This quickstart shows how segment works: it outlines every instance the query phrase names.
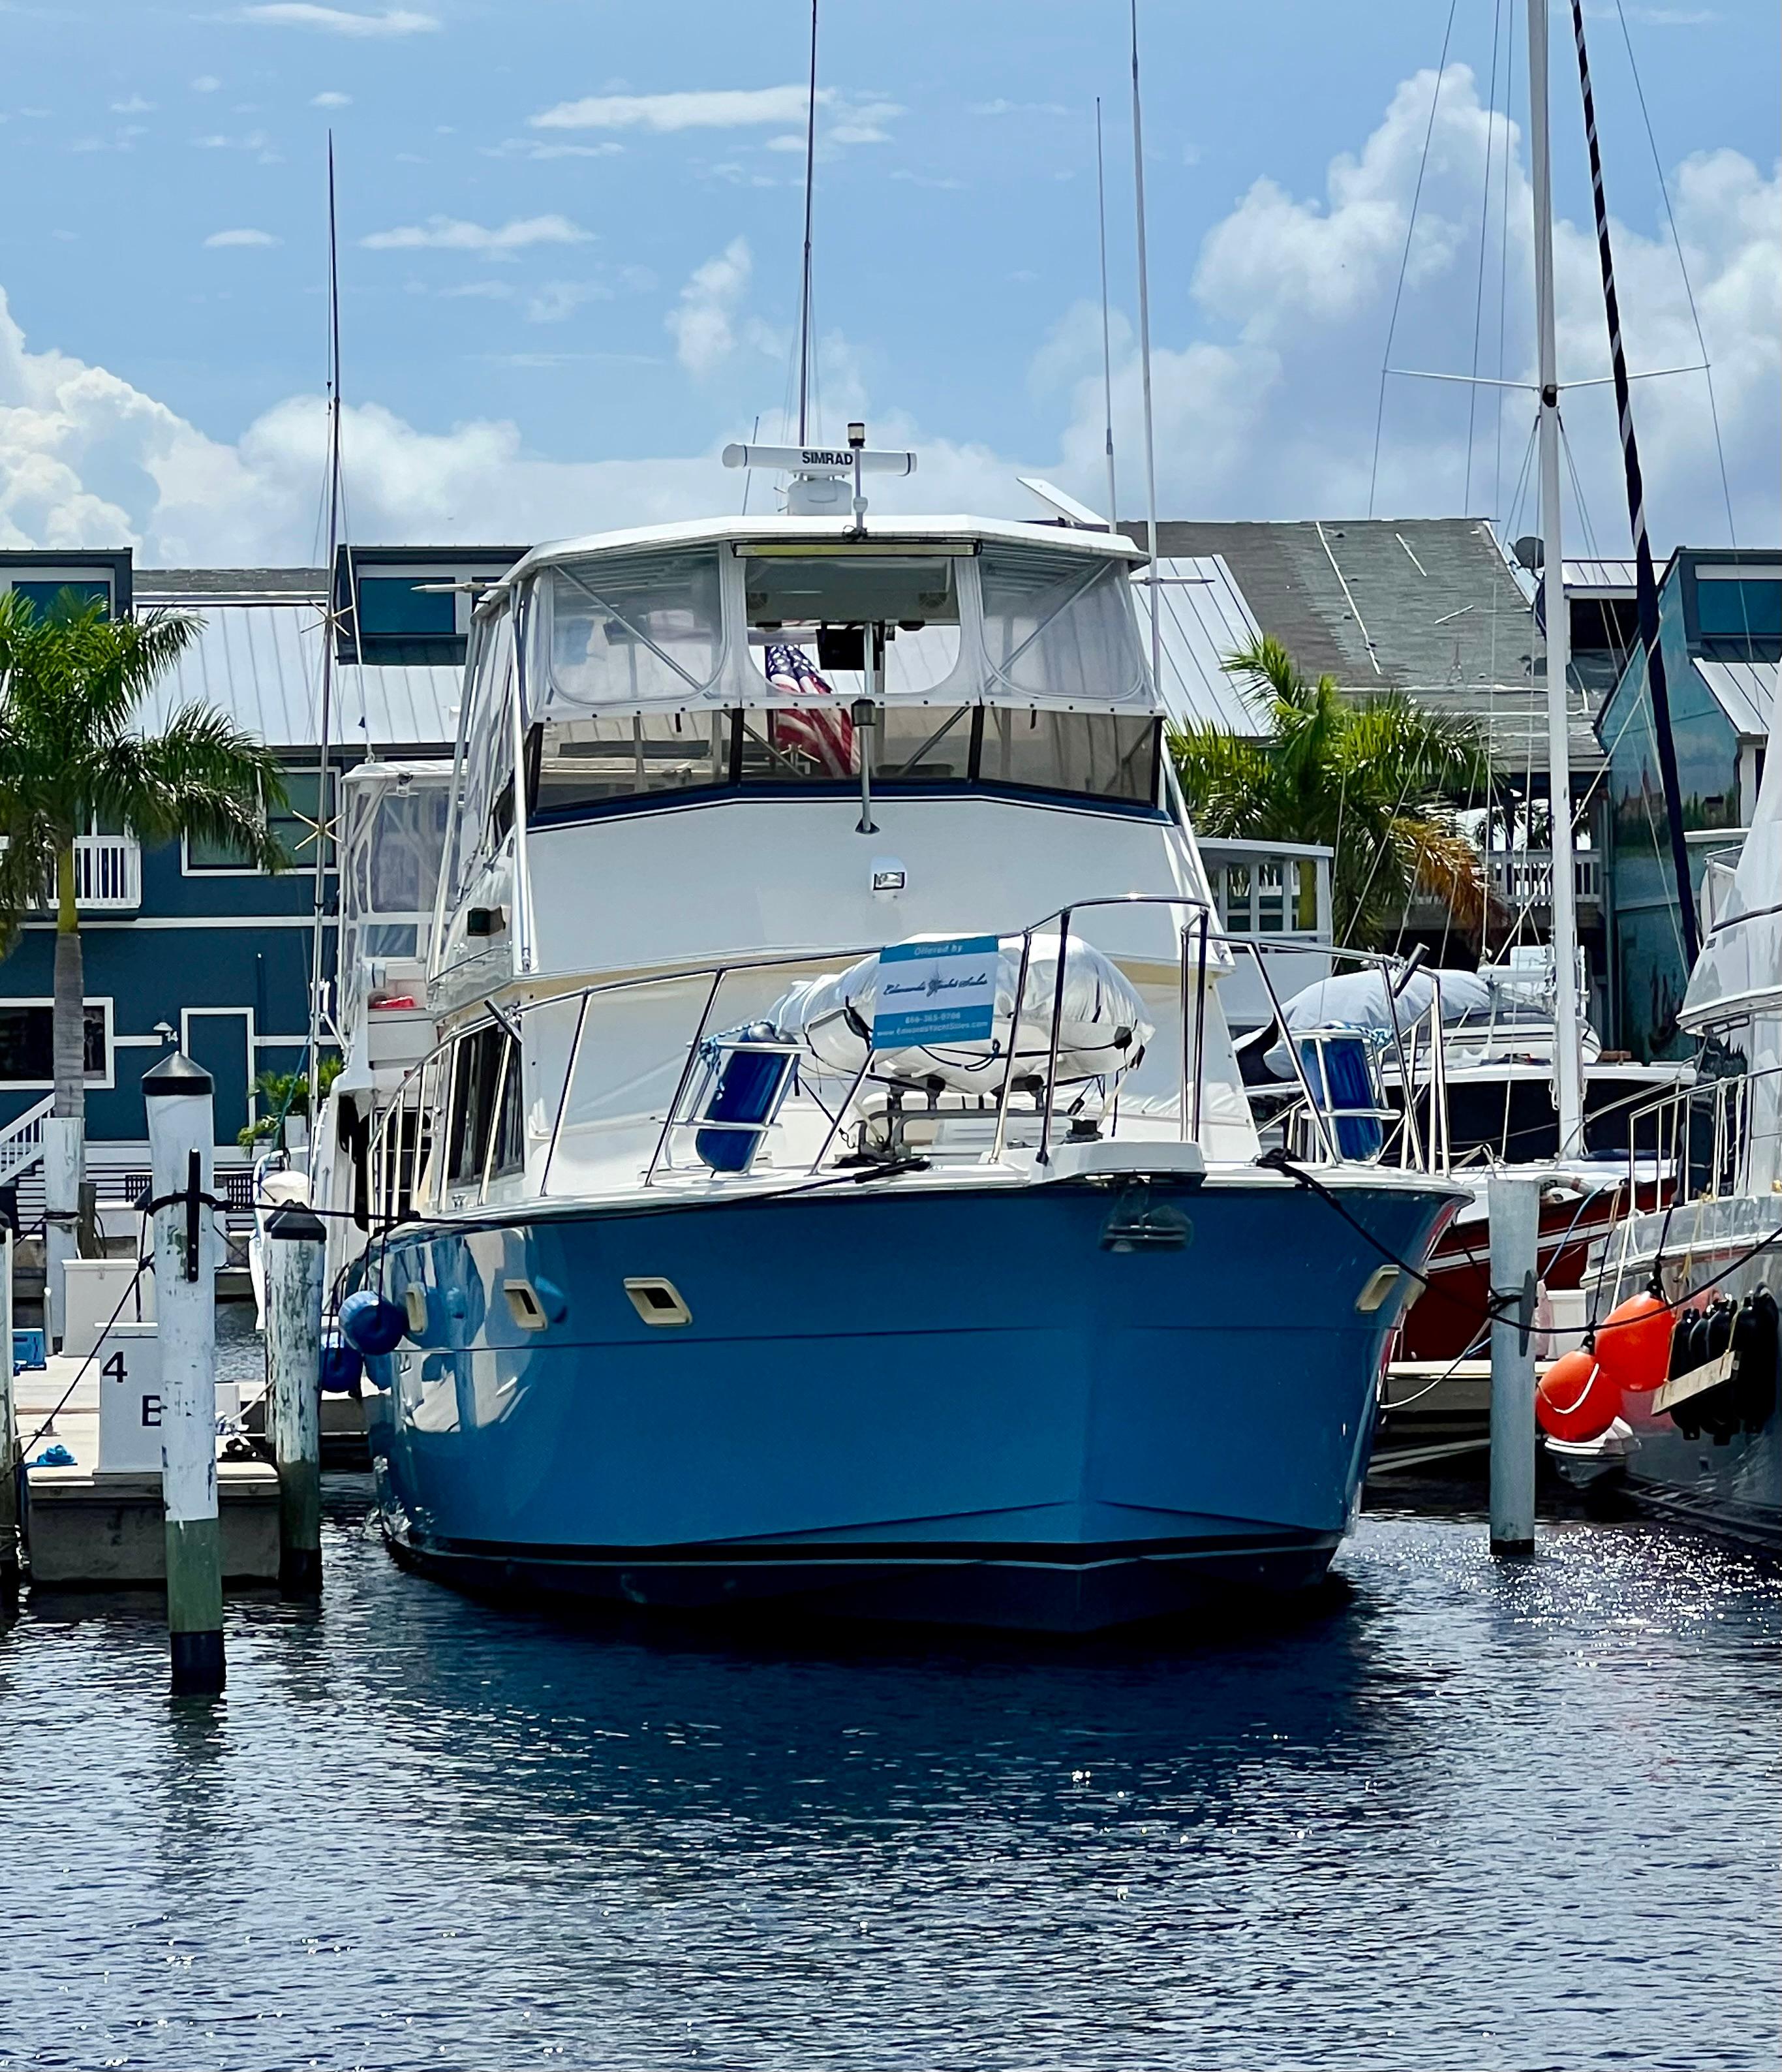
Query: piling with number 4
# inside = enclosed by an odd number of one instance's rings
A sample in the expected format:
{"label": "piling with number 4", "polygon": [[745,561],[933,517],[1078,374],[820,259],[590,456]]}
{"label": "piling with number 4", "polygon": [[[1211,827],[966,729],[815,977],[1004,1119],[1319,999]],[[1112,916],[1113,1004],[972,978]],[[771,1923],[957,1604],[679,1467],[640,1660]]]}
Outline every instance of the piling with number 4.
{"label": "piling with number 4", "polygon": [[267,1222],[266,1235],[267,1350],[269,1429],[280,1486],[280,1588],[285,1596],[316,1597],[322,1588],[320,1542],[320,1375],[326,1230],[321,1220],[307,1207],[294,1204],[276,1211]]}
{"label": "piling with number 4", "polygon": [[225,1685],[221,1555],[216,1466],[215,1363],[215,1274],[221,1248],[210,1199],[213,1192],[213,1084],[211,1075],[181,1053],[154,1067],[143,1079],[150,1150],[154,1267],[162,1367],[162,1492],[166,1519],[166,1593],[174,1694],[215,1693]]}
{"label": "piling with number 4", "polygon": [[1536,1299],[1540,1184],[1538,1177],[1493,1174],[1488,1182],[1490,1273],[1493,1309],[1491,1327],[1490,1482],[1490,1543],[1494,1555],[1532,1552],[1534,1539],[1536,1439],[1534,1318]]}

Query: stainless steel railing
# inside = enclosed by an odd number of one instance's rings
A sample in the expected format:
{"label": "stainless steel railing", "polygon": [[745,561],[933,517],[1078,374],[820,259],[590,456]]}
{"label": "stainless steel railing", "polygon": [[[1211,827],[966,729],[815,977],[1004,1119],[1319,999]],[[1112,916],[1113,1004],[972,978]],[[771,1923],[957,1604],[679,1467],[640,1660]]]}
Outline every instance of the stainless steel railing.
{"label": "stainless steel railing", "polygon": [[[445,1035],[372,1115],[368,1150],[373,1211],[387,1218],[400,1194],[437,1202],[446,1194],[439,1178],[459,1115],[450,1061],[458,1044],[492,1027],[515,1045],[528,1018],[545,1011],[574,1015],[534,1194],[547,1194],[557,1163],[571,1097],[603,1013],[651,990],[698,988],[703,993],[666,1108],[649,1115],[654,1138],[633,1182],[649,1190],[673,1166],[673,1141],[684,1130],[741,1129],[761,1139],[784,1125],[779,1112],[765,1121],[731,1123],[692,1112],[704,1099],[700,1059],[709,1057],[720,1001],[732,982],[791,979],[854,963],[883,945],[722,961],[602,982],[514,1005],[492,1001]],[[1023,929],[1008,1051],[990,1109],[980,1100],[971,1114],[995,1117],[983,1165],[1004,1162],[1014,1122],[1027,1116],[1037,1167],[1051,1163],[1060,1088],[1058,1071],[1069,945],[1089,914],[1155,908],[1173,911],[1181,1023],[1176,1138],[1200,1145],[1206,1129],[1206,989],[1212,960],[1252,957],[1276,1024],[1285,1032],[1285,1015],[1266,961],[1269,954],[1303,955],[1301,945],[1224,933],[1205,901],[1176,895],[1131,894],[1073,902]],[[1369,1108],[1382,1130],[1379,1152],[1363,1162],[1344,1156],[1336,1126],[1347,1112],[1311,1084],[1297,1036],[1286,1043],[1292,1071],[1288,1100],[1271,1123],[1295,1157],[1312,1164],[1395,1163],[1401,1170],[1445,1173],[1449,1165],[1439,990],[1424,1014],[1401,1026],[1394,1001],[1390,1041],[1405,1101]],[[1040,1063],[1018,1042],[1036,940],[1055,930],[1058,938],[1057,976],[1045,1026],[1043,1071],[1021,1073],[1019,1064]],[[879,1050],[868,1041],[864,1058],[833,1112],[811,1095],[823,1118],[816,1153],[801,1166],[804,1179],[820,1173],[847,1130],[868,1120],[864,1102]],[[455,1207],[487,1198],[502,1116],[486,1116],[480,1181],[454,1186]],[[1390,960],[1375,952],[1332,949],[1332,958],[1386,971],[1390,997]],[[1427,1128],[1419,1120],[1419,1066],[1427,1055],[1425,1087],[1430,1096]],[[796,1055],[799,1046],[742,1038],[740,1046]],[[1122,1135],[1118,1101],[1097,1124],[1111,1137]],[[491,1079],[498,1089],[510,1084],[505,1047]],[[1016,1096],[1038,1079],[1033,1109],[1019,1107]],[[1155,1141],[1160,1113],[1152,1109],[1144,1135]]]}

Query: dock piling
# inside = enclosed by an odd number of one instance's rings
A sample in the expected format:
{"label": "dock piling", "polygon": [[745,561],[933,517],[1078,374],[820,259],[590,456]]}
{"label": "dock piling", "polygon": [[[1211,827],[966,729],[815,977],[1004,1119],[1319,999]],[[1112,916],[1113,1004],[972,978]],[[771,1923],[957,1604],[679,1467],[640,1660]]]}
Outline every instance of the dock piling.
{"label": "dock piling", "polygon": [[225,1680],[216,1450],[215,1367],[215,1276],[220,1244],[209,1198],[213,1192],[213,1084],[210,1074],[177,1052],[143,1077],[150,1149],[154,1271],[162,1364],[162,1470],[172,1691],[175,1696],[219,1693]]}
{"label": "dock piling", "polygon": [[0,1609],[15,1605],[21,1589],[18,1445],[13,1383],[12,1293],[13,1258],[11,1227],[0,1222],[0,1351],[4,1353],[0,1365]]}
{"label": "dock piling", "polygon": [[294,1204],[275,1211],[267,1223],[266,1268],[269,1422],[280,1490],[280,1589],[286,1597],[314,1598],[321,1594],[320,1510],[320,1377],[326,1231],[322,1221],[307,1207]]}
{"label": "dock piling", "polygon": [[1490,1545],[1494,1556],[1531,1553],[1534,1541],[1535,1479],[1534,1345],[1533,1330],[1536,1298],[1540,1182],[1538,1177],[1493,1173],[1488,1182],[1490,1279],[1494,1307],[1491,1330],[1490,1478]]}

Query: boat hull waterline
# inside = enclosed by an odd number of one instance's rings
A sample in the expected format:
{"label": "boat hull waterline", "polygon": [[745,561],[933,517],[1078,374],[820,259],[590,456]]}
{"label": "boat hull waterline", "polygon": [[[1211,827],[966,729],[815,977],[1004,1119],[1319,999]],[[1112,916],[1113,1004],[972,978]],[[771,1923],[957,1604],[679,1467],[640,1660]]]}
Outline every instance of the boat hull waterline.
{"label": "boat hull waterline", "polygon": [[[1345,1184],[1341,1199],[1376,1245],[1310,1191],[1257,1174],[1230,1183],[930,1187],[880,1181],[786,1197],[525,1212],[524,1219],[437,1222],[392,1233],[383,1266],[385,1291],[424,1320],[393,1354],[371,1361],[368,1421],[384,1532],[400,1559],[470,1588],[572,1594],[684,1610],[732,1608],[1081,1632],[1172,1614],[1232,1592],[1296,1590],[1320,1580],[1356,1511],[1372,1436],[1377,1385],[1398,1297],[1357,1309],[1386,1252],[1416,1264],[1460,1199],[1441,1182]],[[646,1324],[623,1284],[643,1276],[669,1283],[692,1320],[666,1328]],[[551,1314],[542,1328],[522,1328],[506,1289],[526,1281]]]}

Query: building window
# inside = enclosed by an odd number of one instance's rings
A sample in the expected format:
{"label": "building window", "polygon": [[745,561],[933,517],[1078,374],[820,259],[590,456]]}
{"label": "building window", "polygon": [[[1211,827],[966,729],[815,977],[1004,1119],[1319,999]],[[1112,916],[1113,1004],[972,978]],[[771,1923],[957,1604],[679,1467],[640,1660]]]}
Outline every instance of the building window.
{"label": "building window", "polygon": [[[54,1081],[53,1008],[50,1003],[0,1002],[0,1084],[12,1086],[48,1086]],[[105,1003],[88,1002],[84,1010],[84,1072],[88,1081],[103,1083],[109,1080],[109,1013]]]}
{"label": "building window", "polygon": [[358,586],[359,631],[364,639],[394,638],[453,639],[457,633],[455,594],[417,586],[451,578],[443,570],[439,576],[427,578],[361,575]]}
{"label": "building window", "polygon": [[[313,769],[285,772],[285,804],[268,815],[268,826],[283,850],[289,868],[314,870],[317,851],[317,802],[318,772]],[[191,837],[186,844],[186,870],[190,873],[253,871],[256,867],[234,846]],[[327,795],[331,814],[335,800],[334,780],[331,774]],[[330,841],[326,861],[331,868],[334,861],[334,848]]]}
{"label": "building window", "polygon": [[10,586],[14,594],[31,602],[39,619],[47,619],[75,615],[96,601],[103,606],[103,615],[110,615],[111,590],[108,582],[89,580],[14,580]]}

